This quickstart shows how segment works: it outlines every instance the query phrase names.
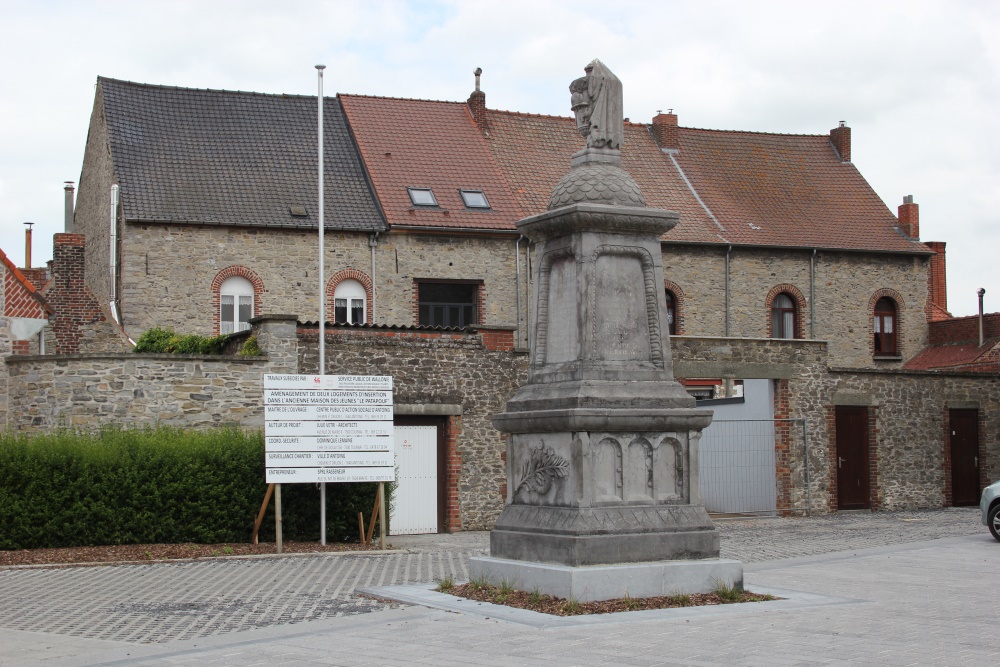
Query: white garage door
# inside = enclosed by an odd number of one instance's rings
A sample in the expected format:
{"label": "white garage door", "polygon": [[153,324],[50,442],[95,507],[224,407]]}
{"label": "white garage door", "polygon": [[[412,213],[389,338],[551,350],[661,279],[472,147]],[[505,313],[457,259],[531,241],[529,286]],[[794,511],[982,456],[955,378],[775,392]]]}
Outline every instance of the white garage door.
{"label": "white garage door", "polygon": [[396,425],[394,429],[397,475],[397,480],[389,525],[391,535],[438,533],[437,426],[408,426]]}

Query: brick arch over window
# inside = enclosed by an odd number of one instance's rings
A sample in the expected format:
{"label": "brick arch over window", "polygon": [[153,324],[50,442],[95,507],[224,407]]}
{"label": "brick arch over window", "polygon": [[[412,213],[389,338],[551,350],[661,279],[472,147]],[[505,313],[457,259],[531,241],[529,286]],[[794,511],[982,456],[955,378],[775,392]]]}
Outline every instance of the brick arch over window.
{"label": "brick arch over window", "polygon": [[767,338],[773,338],[772,310],[775,298],[780,294],[786,294],[793,300],[795,311],[793,339],[805,339],[805,314],[807,306],[806,301],[801,291],[795,286],[791,284],[780,284],[773,287],[766,296],[765,303],[765,320],[767,324]]}
{"label": "brick arch over window", "polygon": [[874,329],[876,304],[883,298],[889,298],[895,305],[895,315],[894,319],[895,333],[895,353],[890,356],[902,356],[902,332],[904,328],[903,313],[905,306],[902,296],[897,292],[889,288],[882,288],[874,292],[869,301],[867,313],[868,323],[868,339],[869,351],[872,356],[877,356],[875,350],[875,333]]}
{"label": "brick arch over window", "polygon": [[261,315],[262,296],[266,291],[263,281],[255,272],[245,266],[237,265],[232,265],[221,270],[214,278],[211,286],[213,317],[213,334],[217,336],[220,332],[220,289],[225,280],[234,277],[239,277],[245,279],[252,285],[254,294],[253,301],[253,316]]}
{"label": "brick arch over window", "polygon": [[671,292],[674,297],[674,313],[675,321],[674,332],[670,335],[684,335],[685,300],[683,292],[679,286],[672,281],[664,279],[664,286],[665,290]]}
{"label": "brick arch over window", "polygon": [[[372,323],[373,289],[373,283],[370,277],[366,274],[354,268],[346,268],[339,271],[329,278],[327,282],[326,293],[326,313],[332,312],[332,307],[337,286],[342,282],[346,280],[353,280],[361,284],[365,292],[365,315],[366,323]],[[330,319],[328,314],[327,319]]]}

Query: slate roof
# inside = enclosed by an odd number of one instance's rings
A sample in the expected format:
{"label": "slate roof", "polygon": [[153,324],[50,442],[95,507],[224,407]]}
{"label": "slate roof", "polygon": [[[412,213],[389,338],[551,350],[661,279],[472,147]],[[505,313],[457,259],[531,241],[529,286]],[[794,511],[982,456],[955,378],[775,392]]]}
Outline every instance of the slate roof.
{"label": "slate roof", "polygon": [[[97,94],[102,96],[115,177],[119,185],[126,220],[315,229],[318,223],[317,146],[317,98],[149,85],[99,77]],[[324,100],[325,224],[326,228],[382,232],[386,225],[369,186],[337,98]],[[304,206],[309,217],[293,217],[289,210],[292,205]]]}
{"label": "slate roof", "polygon": [[[515,231],[514,223],[526,215],[510,191],[465,103],[347,95],[340,95],[343,108],[389,224],[437,228],[452,228]],[[483,190],[491,209],[468,209],[459,195],[459,189]],[[406,188],[432,188],[439,207],[414,206]]]}

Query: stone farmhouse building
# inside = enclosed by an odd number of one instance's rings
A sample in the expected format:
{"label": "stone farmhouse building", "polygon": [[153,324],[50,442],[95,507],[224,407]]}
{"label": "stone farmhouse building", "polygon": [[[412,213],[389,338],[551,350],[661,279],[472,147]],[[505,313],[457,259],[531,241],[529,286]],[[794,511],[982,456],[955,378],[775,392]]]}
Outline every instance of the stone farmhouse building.
{"label": "stone farmhouse building", "polygon": [[[980,488],[1000,475],[1000,314],[986,317],[984,341],[977,339],[978,318],[951,318],[945,296],[945,242],[921,242],[918,204],[908,195],[893,214],[851,162],[851,129],[842,122],[824,134],[798,135],[684,128],[672,112],[644,122],[626,122],[622,165],[637,182],[649,206],[677,211],[681,221],[661,242],[675,370],[694,395],[711,401],[739,397],[744,380],[768,380],[769,418],[801,421],[775,423],[773,481],[776,512],[935,507],[976,502]],[[92,325],[103,332],[45,351],[71,354],[65,363],[87,372],[62,390],[103,397],[105,405],[83,401],[57,414],[37,406],[40,394],[60,391],[51,355],[7,356],[12,402],[7,425],[26,429],[110,419],[205,424],[226,421],[260,425],[258,375],[266,369],[316,373],[318,324],[316,98],[145,85],[100,77],[97,89],[74,214],[57,240],[49,285],[69,261],[84,265],[86,298],[97,307]],[[489,528],[505,498],[503,439],[488,420],[525,376],[532,319],[533,246],[515,230],[517,220],[545,211],[553,188],[582,144],[573,119],[490,109],[477,84],[465,103],[339,94],[324,101],[327,373],[387,373],[396,376],[398,422],[438,426],[438,529]],[[258,335],[267,359],[247,361],[149,360],[148,367],[122,366],[128,341],[155,326],[184,333]],[[178,407],[178,391],[156,394],[149,386],[187,373],[213,375],[215,408]],[[116,396],[101,389],[117,372],[133,374]]]}

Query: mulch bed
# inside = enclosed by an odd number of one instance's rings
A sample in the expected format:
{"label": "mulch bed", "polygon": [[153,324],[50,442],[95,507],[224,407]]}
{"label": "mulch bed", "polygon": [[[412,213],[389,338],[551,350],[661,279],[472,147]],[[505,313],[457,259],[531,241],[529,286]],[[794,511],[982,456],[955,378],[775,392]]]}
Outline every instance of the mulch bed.
{"label": "mulch bed", "polygon": [[[246,543],[206,544],[183,543],[179,544],[144,544],[31,549],[21,550],[0,550],[0,567],[22,565],[117,564],[123,563],[167,561],[171,560],[254,555],[275,553],[275,543],[264,543],[253,545]],[[283,542],[283,553],[319,553],[353,551],[361,552],[379,549],[377,539],[372,545],[364,546],[359,543],[328,543],[325,547],[316,542]]]}
{"label": "mulch bed", "polygon": [[569,616],[660,609],[768,601],[780,599],[770,595],[765,595],[739,590],[722,588],[713,593],[640,598],[625,598],[593,602],[581,602],[545,595],[535,592],[531,593],[477,582],[471,582],[466,584],[449,586],[444,582],[437,590],[463,598],[534,611],[559,616]]}

